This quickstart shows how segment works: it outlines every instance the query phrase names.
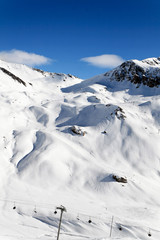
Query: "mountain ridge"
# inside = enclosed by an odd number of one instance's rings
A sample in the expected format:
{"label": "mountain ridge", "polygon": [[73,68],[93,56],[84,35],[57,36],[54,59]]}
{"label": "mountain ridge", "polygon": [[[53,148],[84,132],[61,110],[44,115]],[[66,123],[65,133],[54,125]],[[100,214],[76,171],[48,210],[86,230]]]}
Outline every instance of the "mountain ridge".
{"label": "mountain ridge", "polygon": [[[158,87],[160,84],[160,58],[148,58],[141,61],[137,60],[129,60],[124,62],[119,66],[114,69],[103,74],[97,75],[97,77],[99,76],[103,76],[112,81],[117,80],[115,81],[121,82],[125,80],[129,81],[134,84],[135,84],[137,88],[139,88],[141,84],[152,88],[154,87]],[[35,71],[39,74],[38,77],[45,77],[49,76],[54,78],[54,75],[60,76],[64,76],[64,82],[67,75],[68,76],[72,78],[78,78],[70,74],[55,73],[47,72],[37,68],[31,68],[24,65],[25,64],[20,64],[8,63],[4,61],[0,60],[1,70],[5,69],[5,71],[7,71],[14,75],[10,69],[9,65],[13,66],[18,69],[22,66],[22,67],[30,69]],[[24,84],[25,86],[23,79],[22,81],[18,81]],[[18,79],[19,78],[20,80],[19,76],[14,76]],[[95,79],[96,76],[91,78],[91,79]],[[2,68],[5,64],[6,68]]]}

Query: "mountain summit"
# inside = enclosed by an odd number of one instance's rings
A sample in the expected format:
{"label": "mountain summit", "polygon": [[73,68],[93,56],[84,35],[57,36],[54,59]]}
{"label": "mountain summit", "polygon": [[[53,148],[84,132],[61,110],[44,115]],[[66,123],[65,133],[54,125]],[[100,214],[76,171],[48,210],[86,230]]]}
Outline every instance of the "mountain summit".
{"label": "mountain summit", "polygon": [[158,87],[160,84],[160,58],[149,58],[141,61],[135,60],[130,60],[123,63],[118,67],[112,71],[108,73],[104,74],[104,76],[109,76],[111,80],[123,81],[125,80],[130,81],[135,84],[136,84],[138,88],[141,84],[151,87]]}

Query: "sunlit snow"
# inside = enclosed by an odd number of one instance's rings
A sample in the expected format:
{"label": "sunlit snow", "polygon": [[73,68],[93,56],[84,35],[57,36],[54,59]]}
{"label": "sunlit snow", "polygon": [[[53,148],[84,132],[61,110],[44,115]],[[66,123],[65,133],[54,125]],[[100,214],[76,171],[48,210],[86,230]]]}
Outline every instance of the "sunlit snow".
{"label": "sunlit snow", "polygon": [[[1,155],[0,164],[0,207],[1,211],[0,218],[0,239],[5,240],[45,240],[56,239],[59,221],[60,211],[54,214],[56,207],[63,205],[67,210],[63,215],[60,237],[63,240],[83,240],[87,239],[94,240],[121,239],[129,240],[134,239],[145,240],[149,238],[156,240],[160,239],[160,146],[160,88],[151,88],[142,85],[138,88],[132,83],[128,81],[119,82],[110,80],[110,76],[100,75],[87,80],[82,80],[71,75],[63,74],[49,73],[30,68],[24,65],[9,63],[0,60],[0,67],[4,68],[25,82],[25,86],[0,70],[0,151]],[[113,179],[113,175],[127,179],[127,183],[117,182]],[[143,68],[145,63],[140,62]]]}

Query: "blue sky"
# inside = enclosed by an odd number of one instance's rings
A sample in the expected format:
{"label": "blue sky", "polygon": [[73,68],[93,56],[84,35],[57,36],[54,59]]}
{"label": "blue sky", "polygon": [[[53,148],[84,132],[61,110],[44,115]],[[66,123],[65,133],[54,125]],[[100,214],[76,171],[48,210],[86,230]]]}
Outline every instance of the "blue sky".
{"label": "blue sky", "polygon": [[75,0],[12,0],[0,0],[0,54],[2,51],[2,56],[9,51],[13,49],[44,56],[53,60],[46,64],[39,64],[38,68],[53,72],[57,72],[70,73],[82,78],[88,78],[100,73],[104,73],[115,66],[104,65],[91,65],[91,63],[80,60],[89,57],[107,55],[118,55],[122,60],[135,59],[142,59],[150,57],[160,57],[160,0],[135,0],[131,1],[127,0]]}

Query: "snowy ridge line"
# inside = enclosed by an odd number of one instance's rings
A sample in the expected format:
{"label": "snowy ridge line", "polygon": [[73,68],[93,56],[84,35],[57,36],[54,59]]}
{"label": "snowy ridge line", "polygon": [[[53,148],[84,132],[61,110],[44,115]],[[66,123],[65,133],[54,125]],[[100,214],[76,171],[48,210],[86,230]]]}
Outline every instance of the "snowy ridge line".
{"label": "snowy ridge line", "polygon": [[[99,217],[82,212],[77,211],[77,214],[75,213],[72,214],[67,212],[65,213],[64,217],[64,221],[73,219],[72,220],[76,219],[79,221],[88,221],[90,218],[90,220],[95,219],[100,221],[101,222],[110,224],[112,217],[114,217],[114,222],[113,225],[116,226],[118,224],[122,226],[124,225],[126,227],[137,227],[142,226],[140,227],[151,229],[152,231],[156,231],[160,232],[159,230],[151,228],[150,226],[140,224],[138,225],[134,224],[136,225],[132,224],[135,222],[136,223],[138,222],[134,219],[133,221],[132,219],[128,220],[123,219],[117,215],[115,216],[112,215],[103,217],[99,216]],[[8,202],[13,203],[13,206],[16,206],[16,203],[19,204],[23,205],[32,206],[34,211],[35,208],[37,213],[39,213],[38,212],[37,208],[42,209],[40,208],[49,209],[52,211],[56,210],[56,206],[54,205],[53,209],[52,210],[50,206],[49,208],[49,205],[53,206],[51,205],[53,204],[43,204],[48,205],[48,207],[38,205],[23,201],[17,201],[4,199],[0,199],[1,202]],[[77,210],[73,209],[67,207],[67,211],[69,208],[70,212],[73,210],[75,211]],[[124,222],[130,222],[130,224],[125,225],[127,224]],[[117,220],[116,222],[115,220],[116,218]],[[13,209],[15,210],[14,207]],[[85,217],[85,220],[84,219]],[[87,217],[87,220],[86,219]]]}

